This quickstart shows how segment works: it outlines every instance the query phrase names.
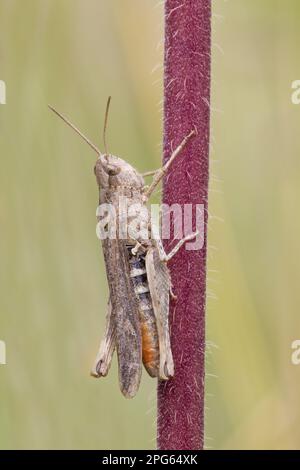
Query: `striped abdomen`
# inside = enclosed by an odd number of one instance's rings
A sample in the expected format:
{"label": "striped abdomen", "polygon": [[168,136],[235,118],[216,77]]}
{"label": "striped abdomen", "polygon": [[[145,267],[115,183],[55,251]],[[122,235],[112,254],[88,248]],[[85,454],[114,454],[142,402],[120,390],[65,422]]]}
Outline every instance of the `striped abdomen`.
{"label": "striped abdomen", "polygon": [[131,251],[132,246],[128,246],[130,269],[130,276],[132,280],[134,290],[138,300],[141,324],[142,346],[142,359],[145,367],[150,376],[154,377],[158,376],[159,368],[159,347],[157,329],[155,317],[153,309],[151,297],[149,289],[145,264],[145,257],[142,255],[133,255]]}

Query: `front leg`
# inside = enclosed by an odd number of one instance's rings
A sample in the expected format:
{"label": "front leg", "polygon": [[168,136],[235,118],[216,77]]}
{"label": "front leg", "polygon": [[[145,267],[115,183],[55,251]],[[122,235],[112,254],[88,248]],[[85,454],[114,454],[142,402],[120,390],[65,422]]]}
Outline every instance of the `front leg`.
{"label": "front leg", "polygon": [[147,201],[150,196],[153,192],[163,177],[167,172],[168,171],[170,166],[186,145],[191,138],[196,135],[196,131],[192,130],[182,141],[180,144],[174,151],[167,162],[163,167],[159,169],[155,172],[149,172],[143,175],[146,176],[154,173],[154,177],[152,182],[150,186],[145,190],[144,195],[144,200]]}

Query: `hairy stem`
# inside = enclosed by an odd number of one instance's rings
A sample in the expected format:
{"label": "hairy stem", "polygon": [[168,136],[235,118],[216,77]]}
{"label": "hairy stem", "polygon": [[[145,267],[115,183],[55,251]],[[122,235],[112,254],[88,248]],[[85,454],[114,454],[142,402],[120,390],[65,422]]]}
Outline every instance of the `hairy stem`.
{"label": "hairy stem", "polygon": [[206,228],[209,161],[210,80],[211,0],[165,0],[165,65],[164,88],[164,163],[167,161],[173,150],[191,130],[195,129],[197,133],[174,163],[170,172],[164,179],[164,203],[171,205],[175,203],[184,204],[189,203],[193,205],[193,219],[195,219],[195,204],[205,204],[204,246],[200,250],[190,251],[183,248],[170,263],[173,286],[177,299],[171,302],[170,315],[171,342],[175,365],[175,377],[167,382],[160,382],[158,386],[158,449],[202,449],[204,437],[204,388],[206,273]]}

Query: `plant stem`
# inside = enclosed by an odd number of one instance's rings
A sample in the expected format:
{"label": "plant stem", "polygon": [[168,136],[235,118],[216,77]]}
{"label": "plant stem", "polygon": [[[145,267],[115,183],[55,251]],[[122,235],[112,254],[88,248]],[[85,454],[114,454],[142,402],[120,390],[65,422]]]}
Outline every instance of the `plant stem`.
{"label": "plant stem", "polygon": [[209,160],[210,81],[211,13],[211,0],[165,0],[165,64],[164,87],[164,162],[166,162],[175,147],[192,129],[196,129],[198,135],[190,141],[186,148],[174,163],[170,172],[164,180],[164,192],[163,201],[170,205],[177,203],[182,205],[188,203],[193,204],[193,219],[195,219],[195,204],[205,204],[204,246],[201,250],[187,251],[183,247],[170,263],[173,288],[178,300],[170,302],[170,316],[171,341],[175,367],[175,377],[167,382],[160,382],[158,386],[158,449],[202,449],[204,438],[204,388],[206,273],[206,231]]}

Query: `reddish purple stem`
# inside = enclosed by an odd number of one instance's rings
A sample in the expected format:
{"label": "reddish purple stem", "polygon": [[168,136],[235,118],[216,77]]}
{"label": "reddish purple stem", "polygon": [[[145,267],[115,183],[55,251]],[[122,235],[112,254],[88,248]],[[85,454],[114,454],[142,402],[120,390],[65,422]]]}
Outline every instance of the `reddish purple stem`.
{"label": "reddish purple stem", "polygon": [[158,388],[158,449],[202,449],[204,437],[204,388],[206,273],[206,230],[209,163],[210,79],[211,27],[211,0],[165,0],[165,66],[164,89],[164,162],[168,159],[172,151],[189,132],[195,128],[197,133],[174,163],[164,182],[164,203],[171,204],[178,203],[182,205],[186,203],[205,205],[205,238],[204,247],[197,251],[187,251],[183,247],[170,263],[170,267],[174,291],[178,301],[172,301],[170,311],[170,323],[172,348],[175,365],[175,377],[167,382],[160,382]]}

